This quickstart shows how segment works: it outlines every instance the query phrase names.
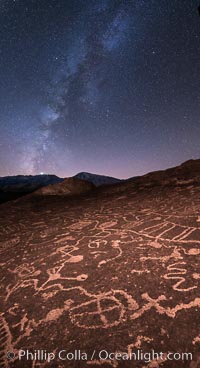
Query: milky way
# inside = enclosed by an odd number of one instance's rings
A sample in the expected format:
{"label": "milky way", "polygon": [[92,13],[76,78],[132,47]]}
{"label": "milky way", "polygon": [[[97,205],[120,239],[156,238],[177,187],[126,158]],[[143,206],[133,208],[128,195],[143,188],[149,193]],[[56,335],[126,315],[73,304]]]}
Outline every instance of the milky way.
{"label": "milky way", "polygon": [[128,177],[175,165],[188,159],[200,157],[200,19],[198,13],[198,1],[186,0],[138,0],[134,1],[94,0],[1,0],[0,5],[0,138],[0,175],[51,173],[64,177],[72,175],[80,171],[88,171],[120,177]]}

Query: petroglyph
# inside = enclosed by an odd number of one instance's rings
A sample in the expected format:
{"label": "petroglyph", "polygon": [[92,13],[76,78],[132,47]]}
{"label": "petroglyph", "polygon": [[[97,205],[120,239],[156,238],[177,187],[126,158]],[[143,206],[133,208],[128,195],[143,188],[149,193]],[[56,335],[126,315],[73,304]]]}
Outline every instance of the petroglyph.
{"label": "petroglyph", "polygon": [[199,335],[195,337],[192,342],[194,345],[198,343],[200,343],[200,335]]}
{"label": "petroglyph", "polygon": [[183,292],[189,291],[193,289],[197,288],[197,286],[193,286],[185,288],[183,287],[179,287],[187,280],[181,275],[186,275],[187,271],[183,266],[186,265],[186,262],[177,262],[167,266],[167,269],[169,272],[163,276],[165,279],[170,280],[176,280],[176,283],[172,286],[174,290],[179,291],[185,291]]}
{"label": "petroglyph", "polygon": [[[167,351],[171,346],[169,342],[173,339],[175,352],[180,347],[189,351],[199,344],[199,331],[194,331],[198,324],[200,308],[199,288],[200,284],[199,262],[200,258],[200,192],[199,185],[189,189],[185,186],[173,190],[169,187],[136,191],[129,187],[125,193],[114,193],[111,200],[107,192],[80,199],[50,198],[40,202],[28,200],[2,206],[0,238],[1,265],[0,276],[0,294],[2,310],[0,322],[1,367],[9,367],[5,355],[8,350],[16,351],[22,345],[36,350],[41,343],[46,349],[55,350],[60,345],[72,349],[80,343],[80,348],[87,350],[105,348],[105,341],[111,351],[131,351],[142,348],[147,351],[151,348]],[[94,366],[131,367],[124,362],[94,359],[81,366]],[[144,365],[141,361],[137,368],[162,366],[161,362],[153,361]],[[46,367],[46,362],[31,362],[31,367]],[[172,363],[171,368],[177,367]]]}
{"label": "petroglyph", "polygon": [[0,314],[0,366],[5,368],[9,367],[9,363],[5,355],[5,351],[14,351],[12,340],[12,335],[10,331],[9,327],[3,315],[4,314]]}

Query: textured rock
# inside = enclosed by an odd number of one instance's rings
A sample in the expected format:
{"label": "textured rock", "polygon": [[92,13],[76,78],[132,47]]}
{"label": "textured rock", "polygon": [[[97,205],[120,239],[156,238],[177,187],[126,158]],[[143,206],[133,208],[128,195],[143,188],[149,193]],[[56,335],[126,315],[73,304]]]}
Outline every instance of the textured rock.
{"label": "textured rock", "polygon": [[[0,366],[11,368],[55,367],[66,368],[111,367],[116,368],[198,368],[200,359],[200,333],[199,329],[200,299],[199,293],[200,281],[200,194],[199,163],[193,161],[164,172],[152,173],[128,183],[93,190],[82,196],[68,196],[68,191],[80,194],[85,186],[82,182],[67,180],[49,191],[55,195],[32,195],[0,206],[0,308]],[[27,361],[25,355],[20,362],[17,356],[20,348],[35,354],[35,361]],[[133,356],[133,360],[112,359],[114,353]],[[167,360],[168,352],[177,353],[176,359]],[[7,351],[15,352],[15,358],[8,361]],[[59,357],[60,350],[66,350],[61,355],[72,359],[62,361]],[[55,359],[47,363],[47,358],[51,353],[55,354]],[[100,359],[105,356],[106,352],[111,353],[105,361]],[[156,361],[153,351],[158,354],[163,353]],[[192,354],[192,361],[183,354]],[[146,360],[141,356],[146,353]],[[135,353],[139,360],[134,360]],[[43,361],[38,359],[45,357]]]}
{"label": "textured rock", "polygon": [[81,180],[77,178],[66,178],[60,183],[46,186],[34,192],[34,195],[69,195],[67,196],[78,195],[83,194],[88,192],[95,188],[95,186],[91,183],[87,181]]}

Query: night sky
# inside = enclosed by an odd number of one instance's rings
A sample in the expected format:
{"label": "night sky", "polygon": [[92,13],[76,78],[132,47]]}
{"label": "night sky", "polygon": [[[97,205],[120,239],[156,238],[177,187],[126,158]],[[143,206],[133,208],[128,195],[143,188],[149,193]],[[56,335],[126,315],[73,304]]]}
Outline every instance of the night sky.
{"label": "night sky", "polygon": [[47,173],[65,177],[84,171],[125,178],[176,165],[188,159],[200,157],[200,19],[197,8],[200,2],[189,0],[123,0],[0,0],[0,176],[23,174]]}

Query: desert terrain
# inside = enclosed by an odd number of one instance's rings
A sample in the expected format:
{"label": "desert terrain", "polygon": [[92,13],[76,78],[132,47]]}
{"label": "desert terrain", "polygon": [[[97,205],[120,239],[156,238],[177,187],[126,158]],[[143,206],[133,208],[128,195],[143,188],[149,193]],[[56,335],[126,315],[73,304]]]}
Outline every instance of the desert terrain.
{"label": "desert terrain", "polygon": [[[0,347],[0,367],[32,367],[73,367],[160,368],[200,368],[200,297],[199,293],[200,273],[200,160],[186,162],[177,168],[150,174],[123,183],[92,189],[88,192],[72,196],[64,195],[62,191],[60,195],[50,195],[40,192],[0,205]],[[33,352],[53,353],[55,357],[49,362],[37,355],[35,361],[22,356],[20,361],[18,353],[20,349]],[[162,352],[162,359],[142,359],[142,353]],[[141,359],[124,360],[116,357],[134,353]],[[170,361],[167,356],[168,352],[180,354]],[[192,353],[192,360],[186,360],[182,353]],[[58,358],[61,350],[63,355],[71,353],[66,360]],[[115,354],[106,356],[106,352]]]}

